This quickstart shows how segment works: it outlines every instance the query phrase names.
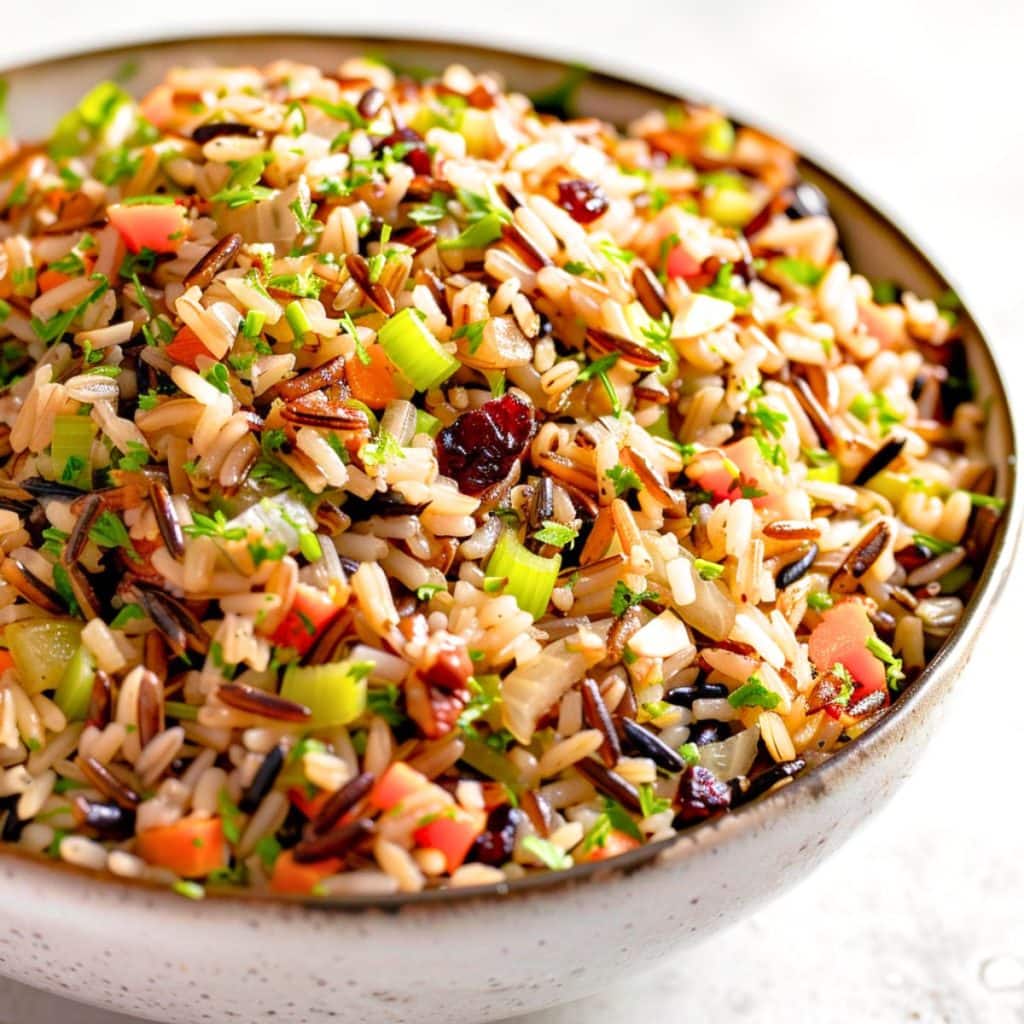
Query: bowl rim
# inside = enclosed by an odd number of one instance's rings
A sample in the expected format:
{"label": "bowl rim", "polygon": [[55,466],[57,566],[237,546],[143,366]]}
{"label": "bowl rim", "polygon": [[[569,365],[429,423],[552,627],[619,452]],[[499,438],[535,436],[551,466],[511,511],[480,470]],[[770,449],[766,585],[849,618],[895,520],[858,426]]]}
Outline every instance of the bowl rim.
{"label": "bowl rim", "polygon": [[[558,893],[590,881],[609,881],[697,855],[701,850],[757,830],[768,819],[801,802],[819,797],[836,777],[898,736],[948,671],[955,671],[969,654],[989,610],[1003,589],[1020,539],[1024,510],[1017,465],[1020,433],[1019,416],[1009,401],[1001,362],[973,313],[963,304],[962,313],[974,330],[973,357],[987,363],[995,405],[1006,419],[1005,507],[978,585],[957,626],[911,686],[902,693],[889,712],[865,732],[818,765],[768,793],[717,818],[604,861],[580,864],[561,872],[548,871],[501,883],[382,895],[284,896],[227,887],[209,889],[205,897],[221,905],[276,907],[325,912],[403,911],[484,902],[498,907],[512,900]],[[32,57],[0,68],[0,79],[9,74],[31,73],[108,56],[115,58],[203,43],[276,43],[284,49],[292,42],[345,45],[360,48],[414,46],[461,55],[472,64],[491,58],[512,59],[548,73],[563,73],[575,64],[566,55],[542,46],[526,50],[485,44],[472,37],[330,31],[322,34],[306,29],[276,31],[271,26],[242,33],[214,29],[193,34],[135,34],[119,43]],[[956,283],[936,260],[925,253],[884,205],[830,169],[803,144],[794,147],[800,164],[848,198],[896,237],[902,249],[948,288]],[[762,129],[756,117],[733,116],[733,108],[686,86],[674,88],[672,83],[630,70],[616,69],[607,59],[584,65],[588,80],[610,88],[624,88],[648,94],[654,103],[684,99],[714,106],[739,125],[752,127],[774,138],[785,138],[779,131]],[[180,903],[180,897],[158,883],[118,877],[34,854],[0,842],[0,859],[45,873],[55,872],[125,896],[132,891],[149,898],[162,896]]]}

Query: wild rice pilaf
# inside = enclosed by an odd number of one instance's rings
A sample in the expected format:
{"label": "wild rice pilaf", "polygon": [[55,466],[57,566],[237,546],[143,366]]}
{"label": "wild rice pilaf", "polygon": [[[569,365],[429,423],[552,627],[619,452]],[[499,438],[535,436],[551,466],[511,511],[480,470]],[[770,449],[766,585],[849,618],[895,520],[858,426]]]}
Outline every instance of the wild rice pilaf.
{"label": "wild rice pilaf", "polygon": [[41,146],[0,140],[0,627],[0,825],[3,841],[90,868],[163,882],[198,898],[206,885],[246,885],[282,893],[381,893],[493,882],[609,857],[754,799],[863,732],[919,672],[959,619],[1000,517],[954,307],[852,274],[822,194],[799,178],[789,149],[710,110],[681,104],[643,117],[622,134],[603,122],[538,114],[526,97],[459,66],[422,85],[366,59],[327,74],[306,65],[175,70],[138,105],[115,83],[99,84]]}

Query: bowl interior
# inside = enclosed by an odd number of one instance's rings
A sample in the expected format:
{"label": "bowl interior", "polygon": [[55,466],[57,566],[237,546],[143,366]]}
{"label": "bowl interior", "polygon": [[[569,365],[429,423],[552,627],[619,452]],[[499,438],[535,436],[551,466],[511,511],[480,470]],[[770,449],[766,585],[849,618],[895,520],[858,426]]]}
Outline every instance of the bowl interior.
{"label": "bowl interior", "polygon": [[[159,82],[170,67],[183,65],[268,63],[281,57],[330,68],[355,54],[371,54],[413,73],[438,71],[452,62],[499,73],[510,88],[533,94],[563,82],[569,69],[560,61],[465,44],[409,39],[279,35],[188,39],[152,42],[64,57],[7,70],[3,74],[9,84],[9,107],[15,137],[44,137],[59,117],[98,81],[118,76],[136,96]],[[879,741],[884,732],[898,729],[943,663],[967,645],[1004,578],[1018,531],[1020,513],[1016,496],[1016,444],[1012,414],[994,357],[968,310],[963,313],[969,362],[981,398],[988,403],[987,450],[998,472],[995,493],[1007,500],[1006,510],[971,604],[937,656],[883,720],[820,766],[787,785],[787,800],[781,800],[780,789],[729,814],[734,829],[759,816],[780,811],[801,791],[809,795],[822,776],[842,771],[845,756]],[[922,296],[935,297],[951,287],[946,277],[884,213],[840,179],[809,158],[800,159],[801,174],[825,192],[840,233],[841,244],[854,269],[872,278],[892,280]],[[503,895],[564,885],[613,870],[629,872],[654,861],[679,842],[678,836],[628,852],[610,864],[584,864],[565,872],[540,874],[500,886],[429,891],[413,895],[333,898],[315,905],[348,908],[448,902],[469,898]],[[574,112],[622,125],[649,110],[681,98],[658,87],[590,70],[574,94]],[[210,894],[227,899],[260,899],[250,893]],[[25,856],[15,849],[0,846],[3,856]],[[63,862],[53,862],[54,870],[79,871]],[[703,826],[682,835],[691,836],[708,828]],[[115,881],[118,886],[144,884]],[[702,100],[696,92],[684,98]]]}

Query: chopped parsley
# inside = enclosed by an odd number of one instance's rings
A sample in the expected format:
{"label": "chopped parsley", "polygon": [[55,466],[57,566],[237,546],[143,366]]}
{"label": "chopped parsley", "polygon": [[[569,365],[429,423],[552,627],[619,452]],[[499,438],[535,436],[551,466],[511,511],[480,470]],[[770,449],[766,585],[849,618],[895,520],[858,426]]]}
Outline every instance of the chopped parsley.
{"label": "chopped parsley", "polygon": [[212,517],[199,513],[194,513],[192,523],[184,525],[183,530],[188,536],[193,537],[207,536],[216,539],[231,541],[242,540],[246,538],[248,531],[244,526],[229,527],[227,518],[222,510],[216,509]]}
{"label": "chopped parsley", "polygon": [[786,413],[774,409],[762,403],[758,403],[752,409],[750,414],[757,422],[761,430],[777,440],[783,436],[789,417]]}
{"label": "chopped parsley", "polygon": [[819,612],[825,611],[833,607],[834,603],[834,599],[827,592],[815,592],[809,593],[806,598],[808,607]]}
{"label": "chopped parsley", "polygon": [[901,659],[895,656],[890,646],[876,636],[870,636],[866,643],[867,650],[881,660],[885,666],[886,682],[889,689],[893,692],[898,692],[899,688],[905,677],[902,667],[903,663]]}
{"label": "chopped parsley", "polygon": [[883,393],[859,394],[850,404],[849,412],[863,423],[870,423],[873,417],[876,421],[880,432],[884,437],[890,432],[893,426],[903,421],[903,415],[896,410],[887,396]]}
{"label": "chopped parsley", "polygon": [[222,788],[217,794],[217,805],[221,819],[224,836],[232,843],[238,843],[241,836],[241,820],[243,816],[241,811],[231,798],[226,789]]}
{"label": "chopped parsley", "polygon": [[742,311],[748,309],[751,304],[752,298],[749,292],[733,287],[733,263],[725,263],[720,268],[714,281],[709,285],[701,290],[705,294],[729,302],[738,309]]}
{"label": "chopped parsley", "polygon": [[381,466],[392,460],[405,458],[405,453],[402,447],[394,437],[386,431],[381,430],[376,441],[363,444],[359,450],[359,457],[364,465]]}
{"label": "chopped parsley", "polygon": [[546,519],[542,527],[532,535],[534,539],[546,544],[561,548],[574,543],[578,535],[578,531],[571,526]]}
{"label": "chopped parsley", "polygon": [[372,714],[382,718],[393,728],[400,726],[406,721],[406,717],[400,708],[401,691],[395,683],[388,683],[384,688],[373,687],[367,690],[367,710]]}
{"label": "chopped parsley", "polygon": [[819,284],[825,273],[824,269],[809,261],[792,257],[781,257],[770,261],[770,267],[783,275],[793,282],[806,287],[814,287]]}
{"label": "chopped parsley", "polygon": [[641,480],[634,470],[617,464],[605,471],[605,475],[613,484],[616,496],[620,497],[633,489],[638,490],[642,489],[643,485]]}
{"label": "chopped parsley", "polygon": [[641,604],[648,600],[656,600],[659,596],[657,592],[648,590],[634,592],[621,580],[616,582],[611,601],[611,610],[614,616],[621,617],[631,608]]}
{"label": "chopped parsley", "polygon": [[657,814],[669,809],[671,806],[671,801],[657,797],[654,793],[653,786],[649,784],[639,786],[638,791],[640,800],[642,817],[646,818],[652,815]]}
{"label": "chopped parsley", "polygon": [[468,349],[470,354],[475,354],[484,340],[484,333],[488,320],[480,320],[460,326],[452,335],[453,340],[464,338],[468,338]]}
{"label": "chopped parsley", "polygon": [[101,513],[89,532],[89,538],[100,547],[107,548],[119,548],[124,550],[130,559],[136,562],[142,561],[135,549],[124,522],[117,516],[108,510]]}
{"label": "chopped parsley", "polygon": [[754,674],[743,684],[729,695],[728,702],[733,708],[750,707],[759,707],[770,710],[776,707],[780,702],[781,698],[779,694],[766,687],[758,676]]}
{"label": "chopped parsley", "polygon": [[642,834],[636,823],[623,806],[611,798],[605,797],[603,801],[603,810],[586,834],[581,847],[584,853],[589,852],[595,848],[604,848],[611,831],[618,831],[637,840],[642,840]]}

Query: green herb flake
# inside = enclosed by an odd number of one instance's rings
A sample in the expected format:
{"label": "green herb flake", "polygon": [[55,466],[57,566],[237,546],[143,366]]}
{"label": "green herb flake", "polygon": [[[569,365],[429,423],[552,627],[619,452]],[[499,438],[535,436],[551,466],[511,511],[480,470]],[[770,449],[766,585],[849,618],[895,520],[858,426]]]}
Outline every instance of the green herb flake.
{"label": "green herb flake", "polygon": [[728,702],[733,708],[750,707],[760,707],[764,709],[774,709],[781,701],[780,695],[766,687],[758,676],[754,674],[743,684],[729,695]]}
{"label": "green herb flake", "polygon": [[616,496],[620,497],[632,490],[640,490],[644,487],[641,480],[634,470],[618,465],[605,470],[605,475],[613,484]]}
{"label": "green herb flake", "polygon": [[481,320],[460,326],[452,335],[453,340],[464,338],[468,339],[468,349],[471,354],[475,354],[484,340],[484,333],[488,320]]}
{"label": "green herb flake", "polygon": [[231,798],[226,789],[222,788],[217,794],[217,804],[222,824],[223,833],[230,843],[235,844],[240,841],[243,814]]}
{"label": "green herb flake", "polygon": [[724,571],[724,565],[699,558],[695,558],[693,564],[694,567],[702,579],[707,580],[714,580],[720,578]]}
{"label": "green herb flake", "polygon": [[136,620],[145,620],[146,614],[138,603],[128,603],[121,608],[110,624],[110,629],[121,629],[130,622]]}
{"label": "green herb flake", "polygon": [[136,562],[142,561],[135,549],[125,524],[120,518],[110,511],[104,511],[99,516],[89,532],[89,538],[100,547],[107,548],[119,548],[124,550],[130,559]]}
{"label": "green herb flake", "polygon": [[578,535],[578,531],[574,527],[564,524],[549,520],[544,520],[542,528],[533,533],[533,538],[544,544],[552,545],[561,548],[574,543]]}
{"label": "green herb flake", "polygon": [[614,617],[620,617],[633,607],[639,605],[648,600],[656,600],[659,596],[657,592],[649,590],[634,592],[620,579],[616,582],[611,601],[611,609]]}
{"label": "green herb flake", "polygon": [[177,880],[171,887],[175,893],[185,898],[196,901],[201,900],[205,898],[205,888],[197,882],[186,880]]}
{"label": "green herb flake", "polygon": [[573,866],[573,859],[560,848],[550,841],[534,835],[525,836],[520,844],[521,849],[534,857],[550,870],[558,871],[567,870]]}
{"label": "green herb flake", "polygon": [[222,510],[216,509],[211,517],[197,512],[193,514],[193,522],[182,527],[185,534],[191,537],[205,536],[224,541],[235,541],[245,539],[249,531],[243,526],[229,527],[227,518]]}
{"label": "green herb flake", "polygon": [[694,766],[700,764],[701,758],[699,747],[694,742],[687,742],[678,748],[678,752],[688,766]]}
{"label": "green herb flake", "polygon": [[402,447],[394,437],[384,430],[378,434],[376,441],[363,444],[359,450],[359,458],[366,466],[381,466],[392,460],[405,458],[405,453]]}
{"label": "green herb flake", "polygon": [[956,544],[922,532],[915,532],[912,536],[913,543],[918,546],[936,555],[944,554],[954,550],[957,546]]}
{"label": "green herb flake", "polygon": [[834,604],[834,600],[831,595],[825,592],[818,591],[809,593],[806,598],[808,607],[817,612],[822,612],[832,608]]}
{"label": "green herb flake", "polygon": [[867,650],[882,661],[885,666],[886,682],[889,690],[895,693],[900,689],[900,684],[905,680],[905,675],[902,669],[902,659],[896,657],[890,646],[876,636],[870,636],[866,643]]}
{"label": "green herb flake", "polygon": [[645,818],[661,813],[671,807],[671,801],[655,796],[652,784],[645,784],[638,787],[641,809],[641,815]]}

